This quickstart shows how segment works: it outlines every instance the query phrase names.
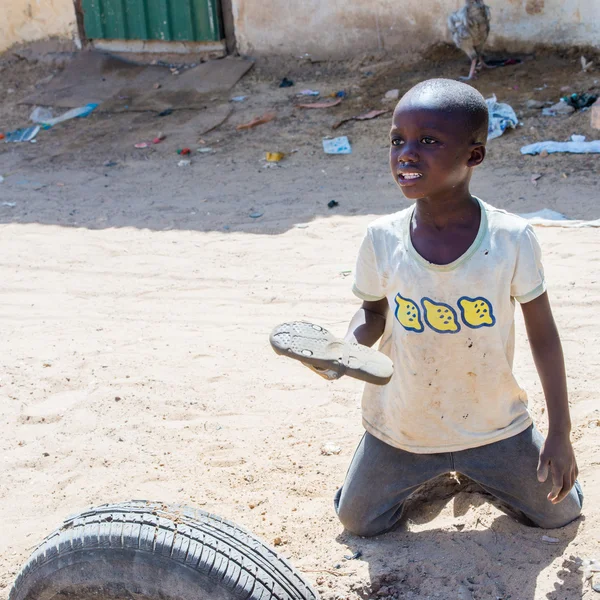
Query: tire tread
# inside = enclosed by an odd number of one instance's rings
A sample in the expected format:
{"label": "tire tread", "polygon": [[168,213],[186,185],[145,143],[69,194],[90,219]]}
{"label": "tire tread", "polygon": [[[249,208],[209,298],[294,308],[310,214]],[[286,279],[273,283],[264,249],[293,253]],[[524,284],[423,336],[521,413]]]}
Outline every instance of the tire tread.
{"label": "tire tread", "polygon": [[219,583],[235,597],[245,600],[317,600],[318,596],[311,587],[292,567],[287,561],[244,529],[218,516],[193,508],[143,501],[128,501],[93,508],[65,520],[61,527],[52,533],[36,548],[16,579],[8,600],[28,600],[26,592],[27,580],[46,563],[65,555],[82,550],[111,548],[130,549],[163,556],[194,570]]}

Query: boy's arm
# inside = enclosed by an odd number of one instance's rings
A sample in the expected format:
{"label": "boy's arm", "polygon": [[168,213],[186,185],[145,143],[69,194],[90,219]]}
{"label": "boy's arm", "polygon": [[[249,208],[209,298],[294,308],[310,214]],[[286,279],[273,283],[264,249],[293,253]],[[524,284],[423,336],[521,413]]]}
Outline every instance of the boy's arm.
{"label": "boy's arm", "polygon": [[564,499],[573,486],[578,474],[578,470],[570,438],[571,427],[564,360],[561,343],[552,313],[547,293],[543,294],[529,303],[521,304],[530,345],[545,397],[547,406],[549,425],[548,435],[540,454],[538,469],[538,481],[546,481],[549,471],[552,477],[553,487],[548,497],[549,501],[556,504]]}
{"label": "boy's arm", "polygon": [[345,337],[346,341],[352,342],[371,347],[382,336],[385,326],[388,307],[388,300],[385,298],[375,302],[363,301],[362,307],[357,311],[351,320],[349,326],[348,331]]}

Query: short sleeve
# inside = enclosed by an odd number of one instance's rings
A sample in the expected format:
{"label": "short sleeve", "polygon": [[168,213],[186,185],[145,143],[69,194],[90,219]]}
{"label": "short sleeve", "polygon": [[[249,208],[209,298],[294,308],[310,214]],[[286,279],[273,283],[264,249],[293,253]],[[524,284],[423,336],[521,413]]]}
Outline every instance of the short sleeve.
{"label": "short sleeve", "polygon": [[381,274],[378,264],[371,230],[368,229],[360,247],[355,270],[355,277],[353,287],[353,293],[359,298],[364,301],[377,301],[386,297],[385,284],[385,279]]}
{"label": "short sleeve", "polygon": [[527,225],[520,237],[516,263],[511,284],[511,296],[515,298],[519,303],[523,304],[531,301],[543,294],[546,290],[546,286],[541,258],[541,248],[538,240],[531,225]]}

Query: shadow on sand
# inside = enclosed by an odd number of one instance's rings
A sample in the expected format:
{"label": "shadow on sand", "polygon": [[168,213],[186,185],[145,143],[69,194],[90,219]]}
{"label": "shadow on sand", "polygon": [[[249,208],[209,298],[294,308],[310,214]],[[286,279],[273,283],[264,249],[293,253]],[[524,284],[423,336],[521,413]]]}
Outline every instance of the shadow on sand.
{"label": "shadow on sand", "polygon": [[[351,553],[362,552],[361,560],[369,563],[369,580],[352,591],[365,598],[397,598],[407,600],[428,600],[436,598],[467,600],[532,600],[543,597],[536,591],[544,577],[543,571],[558,560],[561,565],[556,581],[552,582],[554,589],[543,596],[549,600],[565,600],[581,598],[583,592],[582,575],[575,556],[563,557],[566,548],[575,537],[583,521],[583,517],[559,530],[544,530],[527,524],[526,519],[498,501],[473,482],[460,475],[460,482],[444,476],[427,484],[408,500],[402,521],[394,531],[372,538],[362,538],[343,531],[336,540],[347,546]],[[433,521],[441,513],[456,520],[448,527],[438,528]],[[543,542],[543,535],[559,540],[554,543]],[[508,514],[498,514],[494,507]],[[346,563],[341,567],[347,569],[350,564]],[[453,574],[448,575],[450,564]],[[545,581],[544,588],[551,587]]]}

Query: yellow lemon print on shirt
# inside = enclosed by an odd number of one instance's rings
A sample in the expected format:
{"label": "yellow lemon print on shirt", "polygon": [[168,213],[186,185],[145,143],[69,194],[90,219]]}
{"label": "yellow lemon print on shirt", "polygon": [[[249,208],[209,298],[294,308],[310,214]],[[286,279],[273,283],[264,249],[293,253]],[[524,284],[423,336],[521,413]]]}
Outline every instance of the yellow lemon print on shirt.
{"label": "yellow lemon print on shirt", "polygon": [[483,297],[471,298],[464,296],[457,301],[461,312],[461,316],[464,324],[471,328],[492,327],[496,321],[491,303]]}
{"label": "yellow lemon print on shirt", "polygon": [[397,306],[395,315],[399,323],[406,329],[410,331],[421,332],[425,329],[421,320],[420,310],[417,304],[413,301],[403,297],[399,294],[396,294],[395,301]]}
{"label": "yellow lemon print on shirt", "polygon": [[425,297],[421,301],[424,311],[424,315],[425,321],[430,328],[439,333],[456,333],[461,330],[456,311],[450,306],[444,303],[439,303]]}

